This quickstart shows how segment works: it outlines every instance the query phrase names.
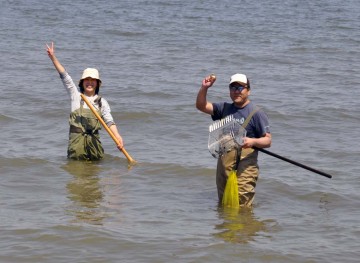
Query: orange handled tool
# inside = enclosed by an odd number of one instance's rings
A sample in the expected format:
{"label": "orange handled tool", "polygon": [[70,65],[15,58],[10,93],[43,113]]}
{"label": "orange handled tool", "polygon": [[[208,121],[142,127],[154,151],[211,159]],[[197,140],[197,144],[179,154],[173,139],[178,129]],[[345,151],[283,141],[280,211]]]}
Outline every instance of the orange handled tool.
{"label": "orange handled tool", "polygon": [[[81,97],[88,106],[93,113],[100,122],[105,129],[116,144],[116,145],[120,144],[118,140],[110,129],[98,113],[94,107],[88,100],[84,94],[80,93]],[[124,154],[128,161],[129,165],[132,165],[136,163],[136,162],[127,152],[124,147],[121,150],[123,154]]]}

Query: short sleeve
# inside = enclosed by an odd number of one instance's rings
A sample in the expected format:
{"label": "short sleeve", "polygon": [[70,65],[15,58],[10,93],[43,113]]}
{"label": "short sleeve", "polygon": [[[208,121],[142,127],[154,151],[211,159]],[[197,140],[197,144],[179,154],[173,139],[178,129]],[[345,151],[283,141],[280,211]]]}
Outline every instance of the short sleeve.
{"label": "short sleeve", "polygon": [[213,121],[219,120],[223,118],[224,104],[226,103],[222,102],[224,103],[212,103],[213,107],[213,114],[211,116]]}
{"label": "short sleeve", "polygon": [[261,137],[265,135],[265,133],[270,133],[270,127],[269,120],[267,115],[263,110],[259,110],[255,115],[254,117],[255,125],[256,137],[260,138]]}

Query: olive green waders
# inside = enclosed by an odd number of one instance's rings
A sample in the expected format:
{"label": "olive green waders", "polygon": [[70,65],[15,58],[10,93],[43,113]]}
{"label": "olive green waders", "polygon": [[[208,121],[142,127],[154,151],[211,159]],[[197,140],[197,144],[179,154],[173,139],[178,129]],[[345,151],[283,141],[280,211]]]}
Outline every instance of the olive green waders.
{"label": "olive green waders", "polygon": [[[72,112],[70,115],[69,123],[70,123],[69,141],[68,148],[68,158],[78,160],[98,160],[104,157],[104,150],[102,146],[100,141],[99,130],[101,129],[101,125],[90,109],[85,109],[83,106],[85,101],[81,101],[81,104],[79,109]],[[98,111],[100,115],[100,117],[102,112]]]}

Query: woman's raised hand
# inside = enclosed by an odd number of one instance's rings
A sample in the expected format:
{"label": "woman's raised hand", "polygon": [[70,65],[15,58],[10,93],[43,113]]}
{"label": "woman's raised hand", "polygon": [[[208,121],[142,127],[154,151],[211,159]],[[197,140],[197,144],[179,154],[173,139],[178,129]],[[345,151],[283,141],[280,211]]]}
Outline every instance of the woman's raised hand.
{"label": "woman's raised hand", "polygon": [[51,45],[46,44],[46,50],[48,54],[49,57],[53,63],[56,69],[60,74],[66,71],[65,70],[65,69],[60,63],[57,59],[55,55],[54,43],[52,42],[51,41]]}
{"label": "woman's raised hand", "polygon": [[51,58],[53,57],[55,53],[54,44],[55,43],[51,42],[51,46],[50,47],[47,43],[46,45],[47,49],[46,48],[49,57]]}

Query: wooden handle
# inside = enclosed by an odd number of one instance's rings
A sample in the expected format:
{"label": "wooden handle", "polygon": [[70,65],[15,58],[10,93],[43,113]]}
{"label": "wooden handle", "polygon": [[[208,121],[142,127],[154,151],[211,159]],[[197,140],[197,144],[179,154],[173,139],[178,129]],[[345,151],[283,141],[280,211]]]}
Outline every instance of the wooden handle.
{"label": "wooden handle", "polygon": [[[94,107],[88,100],[84,94],[80,93],[80,95],[81,97],[88,106],[93,113],[100,122],[105,129],[116,144],[117,145],[119,144],[119,140],[118,140],[110,129],[98,113]],[[124,147],[121,150],[121,151],[125,156],[130,164],[133,164],[137,162],[127,153],[127,152]]]}

